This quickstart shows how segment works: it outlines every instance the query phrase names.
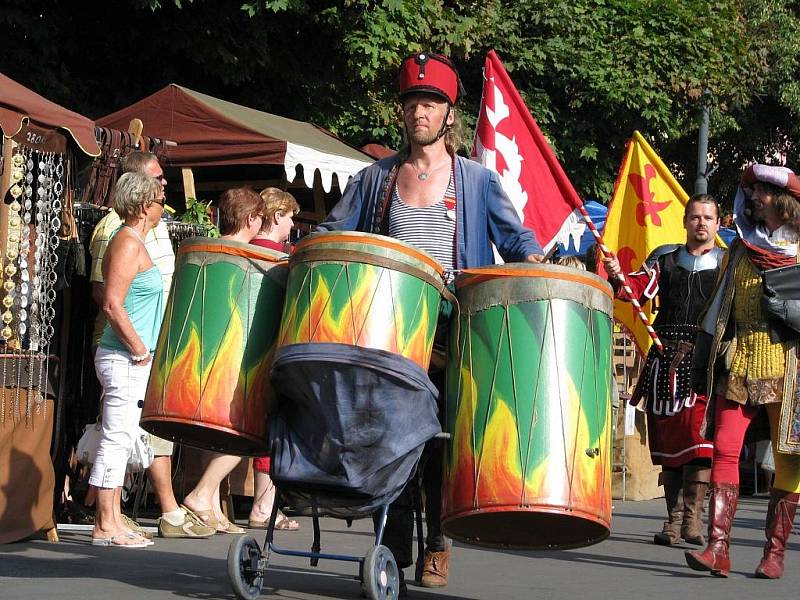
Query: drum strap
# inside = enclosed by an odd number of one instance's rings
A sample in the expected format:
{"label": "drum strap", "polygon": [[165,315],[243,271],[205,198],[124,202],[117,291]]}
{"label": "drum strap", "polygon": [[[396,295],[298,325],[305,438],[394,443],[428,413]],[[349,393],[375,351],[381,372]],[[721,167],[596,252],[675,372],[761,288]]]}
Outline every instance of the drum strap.
{"label": "drum strap", "polygon": [[379,203],[376,205],[375,210],[372,232],[377,234],[388,235],[389,208],[392,198],[395,184],[399,171],[399,167],[402,163],[402,161],[394,165],[388,173],[383,182],[379,199]]}

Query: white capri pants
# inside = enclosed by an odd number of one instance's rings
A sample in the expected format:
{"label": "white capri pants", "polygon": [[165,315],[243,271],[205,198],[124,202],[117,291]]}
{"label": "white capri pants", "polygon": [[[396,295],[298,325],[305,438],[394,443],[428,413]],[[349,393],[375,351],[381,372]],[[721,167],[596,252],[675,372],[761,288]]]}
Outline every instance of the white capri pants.
{"label": "white capri pants", "polygon": [[95,356],[96,373],[103,389],[102,431],[95,460],[88,483],[100,488],[115,488],[123,485],[128,459],[133,449],[142,410],[139,404],[144,401],[151,363],[143,366],[133,364],[128,352],[99,347]]}

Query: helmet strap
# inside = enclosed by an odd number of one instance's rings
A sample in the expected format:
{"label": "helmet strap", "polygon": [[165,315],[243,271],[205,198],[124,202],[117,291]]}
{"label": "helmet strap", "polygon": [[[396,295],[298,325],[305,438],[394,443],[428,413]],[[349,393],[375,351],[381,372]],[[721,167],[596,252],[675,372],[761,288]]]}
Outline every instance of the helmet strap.
{"label": "helmet strap", "polygon": [[448,101],[447,106],[447,111],[444,118],[442,125],[436,137],[436,141],[442,138],[450,127],[447,122],[452,108],[450,103]]}

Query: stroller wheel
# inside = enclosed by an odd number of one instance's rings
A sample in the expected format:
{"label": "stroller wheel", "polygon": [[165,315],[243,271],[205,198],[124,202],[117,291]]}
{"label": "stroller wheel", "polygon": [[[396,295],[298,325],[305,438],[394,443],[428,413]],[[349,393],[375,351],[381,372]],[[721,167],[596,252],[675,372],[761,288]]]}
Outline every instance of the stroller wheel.
{"label": "stroller wheel", "polygon": [[365,556],[362,568],[362,587],[365,594],[370,600],[394,600],[398,598],[400,583],[398,567],[392,553],[386,546],[378,545],[370,549]]}
{"label": "stroller wheel", "polygon": [[264,567],[259,564],[261,560],[261,550],[257,541],[250,535],[238,536],[230,545],[228,555],[228,573],[232,588],[237,597],[243,600],[254,600],[260,596],[264,578]]}

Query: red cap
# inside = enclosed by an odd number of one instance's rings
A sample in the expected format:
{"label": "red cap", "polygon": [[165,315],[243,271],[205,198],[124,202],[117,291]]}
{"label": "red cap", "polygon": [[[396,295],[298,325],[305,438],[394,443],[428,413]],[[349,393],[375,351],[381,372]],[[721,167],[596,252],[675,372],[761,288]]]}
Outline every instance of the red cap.
{"label": "red cap", "polygon": [[413,93],[429,93],[437,95],[448,101],[452,106],[458,101],[460,84],[458,73],[449,58],[439,54],[418,53],[404,58],[400,71],[400,96],[401,100],[407,95]]}

